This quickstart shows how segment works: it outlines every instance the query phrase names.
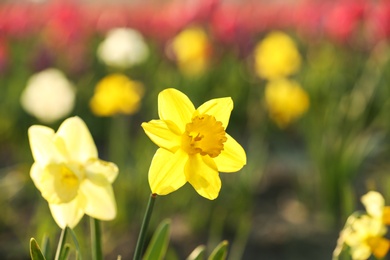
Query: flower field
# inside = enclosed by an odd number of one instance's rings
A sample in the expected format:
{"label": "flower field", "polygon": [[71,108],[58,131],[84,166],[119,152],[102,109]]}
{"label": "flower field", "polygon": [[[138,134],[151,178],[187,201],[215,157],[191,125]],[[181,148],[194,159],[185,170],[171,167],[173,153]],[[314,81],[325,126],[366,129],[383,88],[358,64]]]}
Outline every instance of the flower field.
{"label": "flower field", "polygon": [[321,259],[386,259],[390,246],[388,236],[390,193],[390,4],[385,1],[344,0],[330,1],[229,1],[215,0],[185,1],[85,2],[52,0],[48,1],[0,1],[0,196],[3,212],[0,216],[0,259],[9,259]]}

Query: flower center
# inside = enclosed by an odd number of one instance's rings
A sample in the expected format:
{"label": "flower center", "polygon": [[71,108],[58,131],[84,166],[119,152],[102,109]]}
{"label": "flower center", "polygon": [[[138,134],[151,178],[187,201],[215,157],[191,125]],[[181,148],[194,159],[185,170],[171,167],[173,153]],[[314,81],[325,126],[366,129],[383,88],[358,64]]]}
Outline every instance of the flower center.
{"label": "flower center", "polygon": [[218,156],[224,148],[224,143],[227,139],[226,134],[221,122],[216,120],[214,116],[203,114],[204,115],[195,116],[192,120],[192,122],[186,125],[186,129],[182,137],[182,149],[191,155],[199,153],[203,156],[208,155],[213,158]]}
{"label": "flower center", "polygon": [[59,204],[62,203],[67,203],[74,199],[77,196],[79,187],[83,177],[83,171],[82,167],[76,164],[53,164],[47,166],[45,173],[41,182],[42,187],[41,188],[42,195],[47,199],[49,203]]}

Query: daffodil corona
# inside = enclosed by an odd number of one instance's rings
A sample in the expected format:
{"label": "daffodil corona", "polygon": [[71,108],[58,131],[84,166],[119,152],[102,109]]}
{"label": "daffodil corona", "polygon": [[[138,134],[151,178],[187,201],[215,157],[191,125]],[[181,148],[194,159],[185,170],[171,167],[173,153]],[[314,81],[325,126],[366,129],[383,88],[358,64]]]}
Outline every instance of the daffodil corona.
{"label": "daffodil corona", "polygon": [[72,228],[77,225],[81,218],[85,214],[100,220],[112,220],[116,215],[116,204],[111,184],[115,180],[119,170],[115,164],[98,159],[97,150],[91,135],[85,123],[78,117],[72,117],[63,122],[56,133],[50,128],[38,125],[31,126],[28,131],[29,139],[33,157],[35,161],[31,168],[30,175],[35,185],[47,201],[53,217],[57,224],[62,228],[68,226]]}
{"label": "daffodil corona", "polygon": [[161,195],[166,195],[182,187],[188,181],[200,195],[209,199],[214,199],[218,196],[221,186],[219,172],[235,172],[241,169],[246,163],[246,155],[244,149],[225,131],[233,108],[233,102],[231,98],[223,98],[213,99],[205,103],[196,109],[187,96],[178,90],[172,89],[166,89],[159,94],[158,101],[158,107],[160,120],[154,120],[142,124],[144,131],[154,143],[160,147],[154,155],[149,171],[149,182],[152,192]]}

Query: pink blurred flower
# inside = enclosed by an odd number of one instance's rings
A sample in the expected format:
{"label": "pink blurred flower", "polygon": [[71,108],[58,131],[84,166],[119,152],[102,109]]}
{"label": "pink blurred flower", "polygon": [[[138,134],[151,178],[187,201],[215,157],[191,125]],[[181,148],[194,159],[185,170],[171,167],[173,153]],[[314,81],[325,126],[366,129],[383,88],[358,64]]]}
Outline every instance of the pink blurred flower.
{"label": "pink blurred flower", "polygon": [[36,32],[37,24],[37,19],[35,15],[35,6],[28,4],[4,4],[0,6],[0,32],[3,31],[5,36],[8,36],[14,38],[23,38],[27,36],[32,35]]}
{"label": "pink blurred flower", "polygon": [[365,2],[361,1],[340,1],[335,4],[329,11],[326,16],[324,21],[325,25],[325,30],[332,39],[342,42],[345,42],[353,36],[359,28],[359,23],[362,22],[363,17],[366,6]]}

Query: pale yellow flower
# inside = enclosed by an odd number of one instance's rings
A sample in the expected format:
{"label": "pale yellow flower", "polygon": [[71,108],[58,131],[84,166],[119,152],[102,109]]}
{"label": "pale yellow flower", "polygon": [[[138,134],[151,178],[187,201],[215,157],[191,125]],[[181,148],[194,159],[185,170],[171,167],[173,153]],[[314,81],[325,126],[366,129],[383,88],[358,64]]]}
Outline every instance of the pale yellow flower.
{"label": "pale yellow flower", "polygon": [[135,114],[139,109],[144,91],[143,86],[141,83],[134,81],[122,74],[112,74],[99,81],[95,89],[94,95],[90,101],[90,107],[93,113],[99,116],[111,116],[117,114]]}
{"label": "pale yellow flower", "polygon": [[265,97],[266,105],[268,109],[271,119],[276,122],[279,127],[283,128],[300,117],[308,110],[309,106],[309,99],[308,95],[301,87],[297,82],[291,80],[283,79],[277,79],[267,83],[265,91]]}
{"label": "pale yellow flower", "polygon": [[355,213],[349,217],[345,226],[341,232],[337,247],[334,253],[334,259],[337,259],[342,249],[344,244],[349,246],[352,259],[355,260],[367,260],[372,254],[378,259],[383,258],[389,250],[390,246],[390,241],[384,237],[387,231],[386,224],[390,224],[389,211],[389,207],[384,207],[384,199],[380,193],[374,191],[370,191],[366,195],[362,196],[362,202],[366,208],[366,214],[359,214]]}
{"label": "pale yellow flower", "polygon": [[50,68],[32,75],[29,79],[26,86],[21,95],[20,102],[25,111],[34,116],[42,122],[47,123],[52,123],[68,115],[73,109],[75,101],[75,89],[73,85],[59,69]]}
{"label": "pale yellow flower", "polygon": [[107,33],[106,37],[100,44],[97,49],[97,55],[99,59],[109,66],[117,68],[128,68],[141,63],[145,61],[149,55],[149,50],[147,45],[142,35],[137,31],[133,29],[127,28],[114,28]]}
{"label": "pale yellow flower", "polygon": [[262,78],[268,79],[272,79],[289,76],[295,73],[300,69],[301,61],[301,57],[293,40],[286,34],[280,31],[275,31],[268,34],[255,48],[254,59],[255,57],[255,69],[258,75]]}
{"label": "pale yellow flower", "polygon": [[207,35],[204,30],[198,27],[192,27],[185,30],[181,32],[173,39],[172,44],[172,48],[176,58],[179,68],[183,74],[190,76],[195,76],[203,73],[207,68],[209,64],[210,50],[210,43]]}
{"label": "pale yellow flower", "polygon": [[77,225],[81,218],[85,214],[100,220],[112,220],[116,215],[116,204],[111,183],[116,179],[118,173],[118,169],[116,165],[112,163],[103,161],[98,158],[97,150],[91,135],[85,123],[78,117],[72,117],[63,122],[56,133],[50,128],[39,125],[34,125],[29,128],[28,133],[32,154],[35,161],[31,168],[30,175],[35,185],[47,201],[53,217],[56,222],[62,229],[67,226],[71,228]]}
{"label": "pale yellow flower", "polygon": [[242,147],[230,135],[225,132],[234,103],[230,97],[213,99],[205,103],[196,109],[187,96],[178,90],[172,89],[166,89],[159,94],[158,101],[158,109],[160,120],[154,120],[142,124],[144,131],[154,143],[160,147],[154,155],[149,171],[149,182],[152,192],[161,195],[168,194],[182,187],[188,181],[200,195],[209,199],[215,199],[218,195],[221,188],[221,181],[218,172],[234,172],[240,170],[246,163],[246,154]]}

